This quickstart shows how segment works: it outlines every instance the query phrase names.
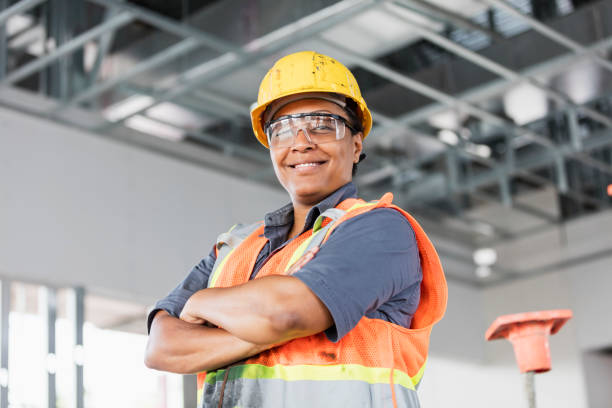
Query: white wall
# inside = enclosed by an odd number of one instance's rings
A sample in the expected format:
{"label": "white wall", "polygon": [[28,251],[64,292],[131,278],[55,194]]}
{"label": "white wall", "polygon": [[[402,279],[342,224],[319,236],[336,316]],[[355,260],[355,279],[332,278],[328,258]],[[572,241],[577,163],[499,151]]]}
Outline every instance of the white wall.
{"label": "white wall", "polygon": [[164,295],[211,249],[217,234],[227,229],[236,222],[252,222],[288,201],[288,197],[278,190],[258,185],[60,125],[0,108],[0,275],[9,277],[63,285],[83,285],[94,291],[112,293],[150,303]]}
{"label": "white wall", "polygon": [[597,352],[587,352],[583,354],[583,363],[585,371],[588,395],[589,408],[606,408],[610,407],[612,399],[612,389],[609,384],[612,384],[612,355],[609,350],[607,353]]}

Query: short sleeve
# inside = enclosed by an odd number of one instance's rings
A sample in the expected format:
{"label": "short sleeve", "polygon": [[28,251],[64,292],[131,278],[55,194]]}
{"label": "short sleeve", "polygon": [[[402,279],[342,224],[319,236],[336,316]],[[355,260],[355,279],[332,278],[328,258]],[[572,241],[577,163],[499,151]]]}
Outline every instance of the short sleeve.
{"label": "short sleeve", "polygon": [[418,250],[415,235],[409,222],[400,212],[389,208],[378,208],[347,220],[337,227],[313,259],[293,275],[306,284],[327,307],[335,324],[325,332],[330,341],[338,341],[356,325],[363,316],[382,319],[408,328],[419,302],[422,275]]}
{"label": "short sleeve", "polygon": [[150,332],[151,324],[156,313],[161,310],[165,310],[171,315],[177,317],[179,316],[185,304],[192,294],[199,290],[203,289],[207,287],[208,281],[216,260],[216,256],[214,246],[208,256],[200,261],[189,273],[181,283],[176,287],[164,298],[158,301],[148,316],[147,323],[148,332]]}

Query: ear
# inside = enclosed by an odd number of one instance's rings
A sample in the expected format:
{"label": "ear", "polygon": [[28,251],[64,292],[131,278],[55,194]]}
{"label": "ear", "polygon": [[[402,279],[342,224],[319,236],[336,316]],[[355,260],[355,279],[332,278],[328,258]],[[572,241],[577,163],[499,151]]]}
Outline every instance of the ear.
{"label": "ear", "polygon": [[353,156],[353,163],[358,163],[360,155],[363,149],[363,134],[362,132],[358,132],[352,136]]}

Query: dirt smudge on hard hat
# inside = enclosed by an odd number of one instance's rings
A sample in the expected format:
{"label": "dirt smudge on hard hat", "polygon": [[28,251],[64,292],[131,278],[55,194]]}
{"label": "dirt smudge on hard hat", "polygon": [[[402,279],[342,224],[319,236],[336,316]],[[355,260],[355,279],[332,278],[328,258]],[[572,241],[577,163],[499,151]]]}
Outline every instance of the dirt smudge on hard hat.
{"label": "dirt smudge on hard hat", "polygon": [[324,359],[332,361],[336,359],[336,354],[331,352],[321,351],[320,353],[319,351],[319,356]]}

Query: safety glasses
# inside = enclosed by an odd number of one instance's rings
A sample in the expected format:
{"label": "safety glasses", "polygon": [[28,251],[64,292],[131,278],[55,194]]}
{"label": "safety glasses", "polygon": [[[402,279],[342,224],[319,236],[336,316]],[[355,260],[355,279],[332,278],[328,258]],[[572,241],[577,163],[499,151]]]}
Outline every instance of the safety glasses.
{"label": "safety glasses", "polygon": [[266,125],[265,130],[270,148],[283,148],[293,146],[299,132],[301,131],[311,144],[316,144],[328,143],[344,139],[346,128],[349,128],[354,134],[356,131],[346,119],[338,115],[326,113],[301,113],[298,114],[282,116]]}

